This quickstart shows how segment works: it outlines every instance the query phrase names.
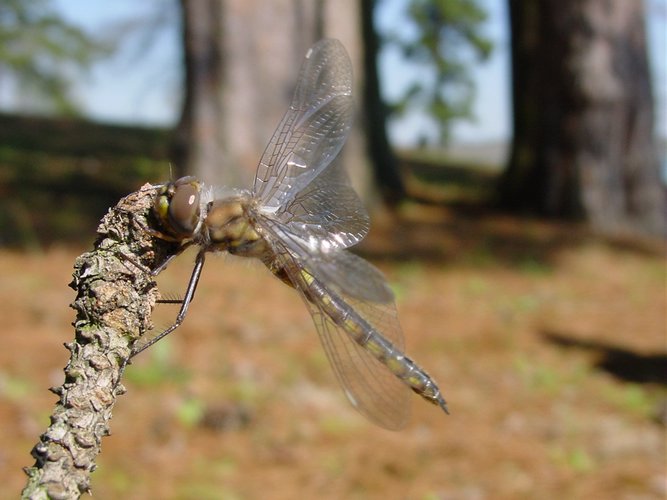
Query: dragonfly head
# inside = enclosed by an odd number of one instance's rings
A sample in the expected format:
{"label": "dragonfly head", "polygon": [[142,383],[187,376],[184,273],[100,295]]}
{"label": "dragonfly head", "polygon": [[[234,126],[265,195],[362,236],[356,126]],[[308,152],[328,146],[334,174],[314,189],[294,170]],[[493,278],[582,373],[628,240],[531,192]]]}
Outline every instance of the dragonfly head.
{"label": "dragonfly head", "polygon": [[177,238],[190,238],[197,232],[201,223],[201,210],[200,206],[201,192],[201,183],[193,177],[189,176],[164,184],[158,191],[154,206],[154,212],[160,221],[164,229],[173,236]]}

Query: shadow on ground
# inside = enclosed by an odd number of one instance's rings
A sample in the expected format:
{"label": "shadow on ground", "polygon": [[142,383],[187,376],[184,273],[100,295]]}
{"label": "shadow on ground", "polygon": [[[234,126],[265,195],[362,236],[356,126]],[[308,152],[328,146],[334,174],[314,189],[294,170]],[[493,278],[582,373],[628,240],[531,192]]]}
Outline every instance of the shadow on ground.
{"label": "shadow on ground", "polygon": [[595,359],[594,366],[599,369],[609,373],[622,381],[645,384],[659,384],[667,387],[667,354],[643,354],[611,344],[592,340],[587,340],[552,331],[544,331],[541,336],[548,342],[564,349],[575,349],[593,354]]}

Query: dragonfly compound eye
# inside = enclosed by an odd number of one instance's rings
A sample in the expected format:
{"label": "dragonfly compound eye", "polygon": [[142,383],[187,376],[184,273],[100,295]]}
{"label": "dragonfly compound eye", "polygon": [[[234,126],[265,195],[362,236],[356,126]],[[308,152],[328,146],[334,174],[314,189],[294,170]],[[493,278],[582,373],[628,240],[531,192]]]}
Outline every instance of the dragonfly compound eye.
{"label": "dragonfly compound eye", "polygon": [[168,184],[159,191],[154,207],[156,214],[169,231],[175,236],[191,237],[197,229],[200,219],[200,184],[193,177],[184,177]]}

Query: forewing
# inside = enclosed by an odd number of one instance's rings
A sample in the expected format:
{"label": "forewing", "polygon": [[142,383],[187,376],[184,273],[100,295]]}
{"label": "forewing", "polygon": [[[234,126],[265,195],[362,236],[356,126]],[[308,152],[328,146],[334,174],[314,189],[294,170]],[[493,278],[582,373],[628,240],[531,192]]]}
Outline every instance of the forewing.
{"label": "forewing", "polygon": [[252,191],[267,212],[275,212],[283,208],[330,164],[342,147],[351,126],[353,110],[352,95],[352,72],[350,60],[342,44],[338,40],[326,39],[314,45],[309,51],[302,65],[291,104],[271,139],[259,163]]}

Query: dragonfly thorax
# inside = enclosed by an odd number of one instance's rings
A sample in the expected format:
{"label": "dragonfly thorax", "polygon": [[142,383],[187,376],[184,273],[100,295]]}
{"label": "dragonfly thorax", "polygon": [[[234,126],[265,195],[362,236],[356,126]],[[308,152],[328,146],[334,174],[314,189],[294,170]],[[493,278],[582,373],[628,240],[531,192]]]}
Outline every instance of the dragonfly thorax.
{"label": "dragonfly thorax", "polygon": [[154,206],[154,211],[165,231],[163,238],[182,242],[193,242],[211,250],[227,251],[237,255],[263,258],[269,246],[256,230],[250,216],[252,201],[249,196],[239,194],[218,198],[206,203],[206,199],[212,195],[205,191],[202,195],[202,185],[195,177],[183,177],[177,180],[163,185],[158,191]]}
{"label": "dragonfly thorax", "polygon": [[213,200],[209,205],[204,222],[204,228],[210,245],[220,250],[225,250],[237,255],[252,257],[262,257],[267,250],[267,243],[255,229],[251,218],[248,214],[248,200],[241,198]]}

